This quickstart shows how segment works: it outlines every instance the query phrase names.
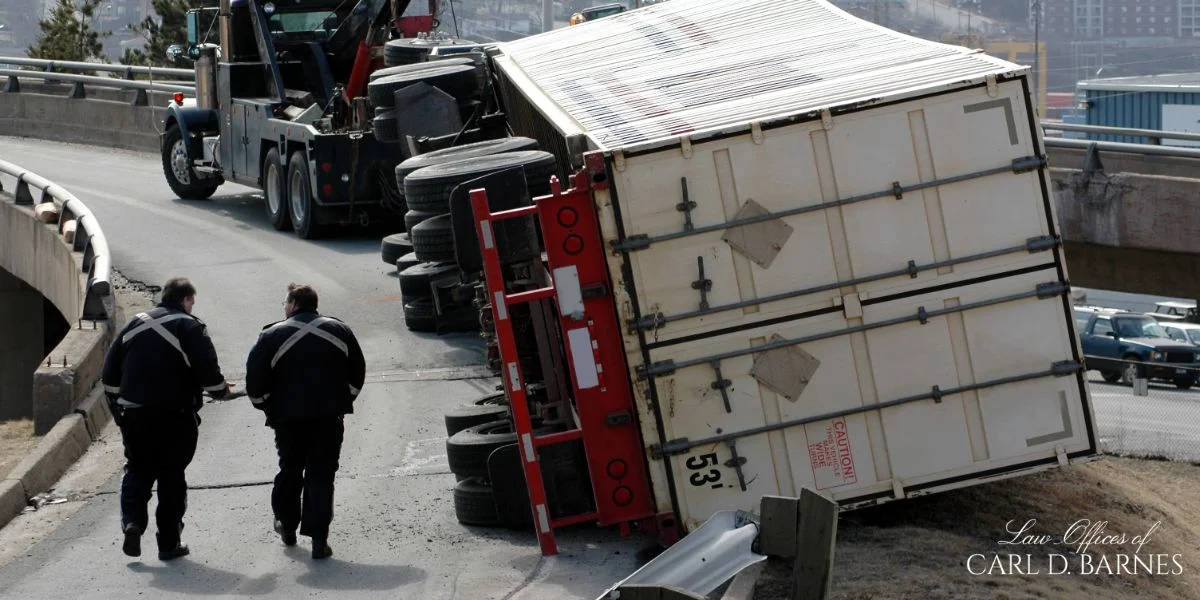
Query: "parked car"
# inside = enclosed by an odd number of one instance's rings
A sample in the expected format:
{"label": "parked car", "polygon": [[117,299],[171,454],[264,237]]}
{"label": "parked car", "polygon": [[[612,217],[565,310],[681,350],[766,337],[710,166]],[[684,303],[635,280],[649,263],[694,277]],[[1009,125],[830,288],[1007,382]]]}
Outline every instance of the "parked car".
{"label": "parked car", "polygon": [[1200,324],[1184,322],[1160,322],[1160,323],[1170,338],[1176,341],[1190,343],[1194,345],[1200,346]]}
{"label": "parked car", "polygon": [[1196,384],[1200,358],[1195,345],[1172,340],[1164,326],[1146,314],[1077,307],[1075,311],[1077,324],[1086,313],[1087,322],[1079,331],[1088,370],[1098,370],[1106,381],[1130,384],[1137,377],[1140,369],[1146,379],[1171,381],[1180,389],[1188,389]]}
{"label": "parked car", "polygon": [[569,24],[573,26],[586,21],[590,21],[620,13],[626,11],[627,7],[622,4],[612,3],[589,7],[575,13],[570,17]]}

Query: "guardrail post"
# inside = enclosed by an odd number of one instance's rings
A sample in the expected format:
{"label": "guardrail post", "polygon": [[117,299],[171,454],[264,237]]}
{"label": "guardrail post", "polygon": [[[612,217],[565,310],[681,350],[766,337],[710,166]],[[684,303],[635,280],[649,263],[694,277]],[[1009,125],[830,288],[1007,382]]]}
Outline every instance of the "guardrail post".
{"label": "guardrail post", "polygon": [[133,99],[130,105],[137,107],[144,106],[148,106],[148,97],[146,89],[137,89]]}
{"label": "guardrail post", "polygon": [[23,176],[18,177],[16,189],[14,193],[14,201],[15,205],[30,206],[34,204],[32,195],[30,191],[28,183],[24,179],[24,174]]}
{"label": "guardrail post", "polygon": [[79,82],[74,82],[68,95],[68,98],[73,99],[83,99],[87,97],[85,92],[83,83]]}
{"label": "guardrail post", "polygon": [[[46,76],[44,83],[48,85],[57,85],[62,83],[61,81],[52,79]],[[54,73],[54,62],[52,61],[46,64],[45,71],[47,73]]]}
{"label": "guardrail post", "polygon": [[9,76],[3,89],[3,93],[16,93],[20,92],[20,86],[19,79],[15,76]]}
{"label": "guardrail post", "polygon": [[125,69],[125,80],[134,80],[135,76],[133,68],[130,66]]}

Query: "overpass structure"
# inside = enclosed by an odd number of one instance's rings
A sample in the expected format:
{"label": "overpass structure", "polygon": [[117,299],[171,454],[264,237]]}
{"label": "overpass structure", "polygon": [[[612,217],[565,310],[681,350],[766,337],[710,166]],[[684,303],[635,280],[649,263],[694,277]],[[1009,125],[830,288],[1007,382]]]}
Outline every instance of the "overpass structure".
{"label": "overpass structure", "polygon": [[[1200,210],[1200,149],[1144,144],[1118,144],[1046,137],[1048,163],[1071,281],[1077,286],[1180,297],[1200,298]],[[193,93],[189,70],[71,63],[0,57],[0,133],[152,152],[158,152],[158,129],[163,106],[174,92]],[[1123,131],[1157,142],[1169,137],[1200,142],[1200,134]],[[1047,130],[1088,130],[1087,126],[1047,124]],[[41,69],[37,71],[5,69],[7,66]]]}
{"label": "overpass structure", "polygon": [[52,487],[64,470],[96,439],[108,418],[107,405],[97,385],[116,310],[110,288],[110,257],[107,241],[96,217],[83,202],[63,188],[16,165],[0,160],[0,316],[0,357],[0,420],[32,417],[36,434],[44,436],[39,449],[0,481],[0,527],[24,508],[32,497]]}

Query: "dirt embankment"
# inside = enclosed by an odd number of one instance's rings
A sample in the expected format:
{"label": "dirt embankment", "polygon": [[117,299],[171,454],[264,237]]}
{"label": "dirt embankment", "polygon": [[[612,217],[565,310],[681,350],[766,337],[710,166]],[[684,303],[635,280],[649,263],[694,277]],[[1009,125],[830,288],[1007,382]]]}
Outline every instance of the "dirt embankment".
{"label": "dirt embankment", "polygon": [[[1100,461],[848,513],[839,522],[832,598],[844,600],[889,599],[1039,598],[1091,600],[1123,598],[1168,599],[1200,598],[1200,467],[1191,464],[1107,457]],[[756,599],[784,599],[790,565],[772,563],[760,583]]]}

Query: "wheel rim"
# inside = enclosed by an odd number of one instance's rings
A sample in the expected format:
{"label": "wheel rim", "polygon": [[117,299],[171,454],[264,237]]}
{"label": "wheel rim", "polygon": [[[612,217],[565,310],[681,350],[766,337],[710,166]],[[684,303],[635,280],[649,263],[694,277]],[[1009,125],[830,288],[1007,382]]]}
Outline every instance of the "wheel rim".
{"label": "wheel rim", "polygon": [[186,148],[183,139],[176,141],[172,148],[171,155],[171,166],[172,172],[177,181],[185,186],[191,184],[191,173],[188,161]]}
{"label": "wheel rim", "polygon": [[303,175],[298,168],[291,175],[289,183],[292,214],[296,217],[296,222],[301,223],[305,221],[307,206],[307,198],[304,192],[305,184]]}
{"label": "wheel rim", "polygon": [[267,188],[266,192],[268,207],[271,214],[276,215],[280,214],[283,201],[279,183],[278,170],[278,165],[274,163],[269,163],[267,170]]}
{"label": "wheel rim", "polygon": [[1134,380],[1137,376],[1137,366],[1134,364],[1129,364],[1125,367],[1124,376],[1126,382],[1132,384]]}

